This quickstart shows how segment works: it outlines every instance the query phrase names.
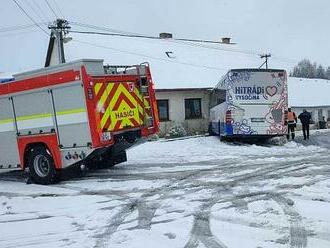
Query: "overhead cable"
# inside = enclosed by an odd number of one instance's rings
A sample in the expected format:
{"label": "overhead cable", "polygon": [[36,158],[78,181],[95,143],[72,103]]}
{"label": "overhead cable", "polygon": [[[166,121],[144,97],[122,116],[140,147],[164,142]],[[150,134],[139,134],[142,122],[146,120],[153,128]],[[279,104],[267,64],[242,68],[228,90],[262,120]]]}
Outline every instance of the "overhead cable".
{"label": "overhead cable", "polygon": [[43,32],[48,36],[49,36],[48,32],[39,25],[27,12],[18,2],[17,0],[12,0],[16,5],[30,20]]}
{"label": "overhead cable", "polygon": [[218,67],[208,66],[197,64],[189,63],[176,60],[162,58],[148,55],[140,53],[124,50],[111,47],[97,44],[80,40],[74,39],[73,42],[82,43],[80,44],[85,44],[96,47],[100,48],[107,49],[118,52],[137,56],[152,59],[166,62],[179,64],[186,65],[194,67],[203,68],[213,70],[225,71],[229,70],[226,68],[222,68]]}

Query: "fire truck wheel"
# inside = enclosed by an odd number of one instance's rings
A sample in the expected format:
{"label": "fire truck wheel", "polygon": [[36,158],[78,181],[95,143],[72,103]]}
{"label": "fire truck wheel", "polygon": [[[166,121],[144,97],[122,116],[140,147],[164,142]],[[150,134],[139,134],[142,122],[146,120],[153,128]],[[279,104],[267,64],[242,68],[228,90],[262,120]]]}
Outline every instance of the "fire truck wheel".
{"label": "fire truck wheel", "polygon": [[29,153],[28,158],[27,164],[29,168],[30,174],[32,181],[38,184],[44,184],[42,185],[51,184],[55,182],[56,182],[58,176],[55,168],[54,161],[51,154],[50,154],[44,146],[36,146],[31,149]]}

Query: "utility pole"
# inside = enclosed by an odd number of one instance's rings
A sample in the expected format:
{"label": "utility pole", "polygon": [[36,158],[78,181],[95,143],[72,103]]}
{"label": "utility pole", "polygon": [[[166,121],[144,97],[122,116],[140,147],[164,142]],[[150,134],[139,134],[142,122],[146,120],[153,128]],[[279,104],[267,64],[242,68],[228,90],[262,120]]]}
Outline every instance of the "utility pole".
{"label": "utility pole", "polygon": [[268,69],[268,58],[272,57],[271,56],[271,54],[264,54],[260,55],[261,60],[262,59],[266,59],[265,60],[261,66],[260,65],[259,69],[262,68],[263,65],[266,65],[266,69]]}
{"label": "utility pole", "polygon": [[48,26],[48,27],[51,31],[48,49],[47,52],[45,64],[45,67],[49,67],[51,65],[65,63],[64,44],[70,40],[70,38],[65,36],[68,34],[70,28],[68,21],[63,19],[57,19],[54,23]]}

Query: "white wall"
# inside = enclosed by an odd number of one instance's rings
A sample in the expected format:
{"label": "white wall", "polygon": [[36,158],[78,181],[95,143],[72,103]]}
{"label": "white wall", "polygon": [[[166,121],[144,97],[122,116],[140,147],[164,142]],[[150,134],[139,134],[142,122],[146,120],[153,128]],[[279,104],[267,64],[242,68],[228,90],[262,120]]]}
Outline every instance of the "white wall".
{"label": "white wall", "polygon": [[[179,124],[183,126],[189,134],[204,133],[208,131],[209,117],[210,91],[205,89],[183,90],[176,90],[172,89],[174,90],[166,91],[156,90],[156,96],[157,100],[169,100],[169,121],[164,121],[160,123],[160,136],[163,136],[168,133],[171,127]],[[185,104],[184,99],[188,98],[201,98],[202,112],[202,118],[198,119],[193,119],[185,120]],[[315,125],[311,125],[311,128],[318,128],[318,109],[322,109],[322,114],[326,120],[330,119],[330,106],[316,107],[296,107],[292,106],[293,111],[298,115],[305,109],[309,112],[311,112],[313,121],[315,121]],[[298,129],[302,128],[301,127],[300,122],[298,119]],[[329,125],[330,127],[330,121],[328,121]]]}
{"label": "white wall", "polygon": [[[316,123],[311,127],[318,128],[318,120],[319,122],[318,114],[318,110],[321,109],[322,109],[322,116],[326,117],[325,118],[325,120],[329,120],[328,123],[330,123],[330,117],[329,113],[330,109],[330,106],[324,106],[320,107],[292,107],[292,109],[296,114],[298,118],[299,114],[303,112],[303,109],[305,109],[312,114],[312,120]],[[298,127],[300,127],[300,122],[298,119]]]}
{"label": "white wall", "polygon": [[[156,96],[157,100],[169,100],[169,117],[170,121],[161,122],[160,127],[160,135],[162,136],[166,134],[170,129],[174,125],[182,125],[186,130],[189,134],[204,133],[208,131],[209,115],[209,105],[210,95],[208,90],[202,89],[197,90],[173,91],[168,92],[156,91]],[[185,119],[185,99],[189,98],[201,98],[202,118],[198,119]]]}

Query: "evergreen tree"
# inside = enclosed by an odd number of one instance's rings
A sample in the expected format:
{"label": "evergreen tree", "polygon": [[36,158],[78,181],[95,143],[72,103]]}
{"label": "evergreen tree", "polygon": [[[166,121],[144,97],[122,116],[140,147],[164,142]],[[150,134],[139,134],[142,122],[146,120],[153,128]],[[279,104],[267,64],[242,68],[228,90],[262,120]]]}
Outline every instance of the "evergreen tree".
{"label": "evergreen tree", "polygon": [[325,71],[322,65],[320,65],[317,67],[316,74],[316,78],[325,79]]}
{"label": "evergreen tree", "polygon": [[330,80],[330,66],[328,66],[325,72],[325,78]]}
{"label": "evergreen tree", "polygon": [[290,73],[290,75],[294,77],[309,78],[311,78],[330,79],[330,66],[325,69],[322,65],[318,65],[316,62],[312,63],[309,59],[304,59],[298,63],[293,69]]}

